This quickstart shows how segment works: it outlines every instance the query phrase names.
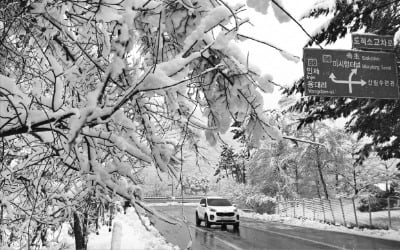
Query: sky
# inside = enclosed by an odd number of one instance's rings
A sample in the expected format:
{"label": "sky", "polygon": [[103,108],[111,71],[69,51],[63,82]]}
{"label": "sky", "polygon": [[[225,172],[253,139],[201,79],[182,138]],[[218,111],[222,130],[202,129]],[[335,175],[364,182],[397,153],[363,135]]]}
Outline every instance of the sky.
{"label": "sky", "polygon": [[[288,52],[301,58],[303,53],[302,51],[304,46],[308,41],[308,37],[295,22],[291,21],[284,23],[279,23],[275,16],[270,6],[267,15],[263,15],[250,8],[246,12],[254,26],[246,25],[242,27],[241,33],[248,35],[275,45]],[[278,51],[265,45],[249,40],[239,44],[245,54],[249,53],[249,61],[260,68],[261,72],[271,74],[275,83],[285,86],[289,86],[303,75],[303,66],[301,61],[295,63],[282,57]],[[316,2],[316,0],[282,0],[283,5],[287,11],[301,23],[308,33],[312,33],[319,27],[326,22],[329,18],[309,19],[300,20],[300,16]],[[273,94],[265,94],[265,109],[271,109],[278,108],[278,101],[280,97],[279,92],[276,87]],[[336,44],[322,47],[326,48],[334,48],[351,49],[351,41],[347,38],[338,41]],[[239,2],[244,2],[244,0],[240,0]]]}

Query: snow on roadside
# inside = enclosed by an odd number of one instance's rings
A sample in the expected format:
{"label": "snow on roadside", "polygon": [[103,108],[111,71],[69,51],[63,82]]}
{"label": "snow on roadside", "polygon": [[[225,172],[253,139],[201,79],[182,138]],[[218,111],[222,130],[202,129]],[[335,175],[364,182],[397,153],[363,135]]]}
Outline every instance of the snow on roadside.
{"label": "snow on roadside", "polygon": [[96,250],[107,249],[111,249],[111,244],[112,232],[109,232],[108,230],[108,226],[102,226],[99,230],[99,235],[97,235],[93,233],[89,235],[88,242],[88,247],[87,245],[88,250]]}
{"label": "snow on roadside", "polygon": [[275,222],[279,222],[290,225],[297,226],[312,228],[322,230],[332,231],[353,234],[383,239],[400,241],[399,231],[395,230],[379,230],[363,229],[355,228],[351,229],[340,225],[332,225],[319,222],[307,219],[299,219],[290,217],[286,217],[277,215],[259,214],[252,212],[240,212],[241,217],[251,218],[259,220]]}
{"label": "snow on roadside", "polygon": [[[128,208],[126,214],[117,214],[112,223],[121,227],[117,232],[108,232],[108,227],[102,227],[98,235],[93,234],[89,235],[88,250],[95,250],[110,249],[111,245],[119,247],[113,250],[149,250],[153,249],[162,250],[176,250],[180,248],[167,242],[163,236],[151,225],[149,219],[143,216],[145,222],[150,231],[146,230],[145,226],[141,222],[134,208]],[[110,242],[113,240],[118,242]]]}

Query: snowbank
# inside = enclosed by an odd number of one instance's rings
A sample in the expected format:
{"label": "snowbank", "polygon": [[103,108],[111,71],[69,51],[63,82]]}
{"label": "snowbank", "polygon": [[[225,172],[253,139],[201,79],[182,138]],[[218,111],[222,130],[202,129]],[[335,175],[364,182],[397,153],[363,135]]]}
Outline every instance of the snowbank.
{"label": "snowbank", "polygon": [[153,249],[162,250],[176,250],[180,248],[167,242],[154,227],[150,225],[150,222],[147,217],[143,217],[146,227],[150,230],[147,230],[140,220],[134,209],[135,208],[128,208],[126,215],[122,214],[117,214],[113,221],[114,226],[113,228],[114,232],[108,232],[108,227],[102,227],[99,232],[99,236],[94,234],[89,235],[88,250],[92,250],[111,249],[111,245],[113,250],[149,250]]}
{"label": "snowbank", "polygon": [[400,241],[399,235],[399,231],[393,230],[375,230],[354,228],[352,229],[343,226],[335,225],[331,225],[307,219],[300,219],[289,217],[282,217],[278,215],[259,214],[255,213],[241,212],[239,216],[244,217],[251,218],[266,221],[279,222],[291,225],[311,228],[323,230],[339,232],[353,234],[378,238],[392,240]]}
{"label": "snowbank", "polygon": [[[112,232],[108,232],[108,226],[102,226],[99,230],[99,235],[93,233],[89,235],[87,250],[143,250],[177,250],[180,248],[167,242],[163,236],[151,225],[149,219],[143,215],[143,219],[147,227],[145,227],[141,222],[134,208],[128,208],[126,214],[116,214],[114,219]],[[49,246],[41,248],[41,250],[56,250],[60,249],[67,250],[75,250],[75,241],[68,232],[72,233],[72,229],[68,223],[64,223],[61,228],[61,229],[55,232],[49,232],[49,237],[53,239],[49,242]],[[15,250],[20,248],[0,246],[0,250]]]}

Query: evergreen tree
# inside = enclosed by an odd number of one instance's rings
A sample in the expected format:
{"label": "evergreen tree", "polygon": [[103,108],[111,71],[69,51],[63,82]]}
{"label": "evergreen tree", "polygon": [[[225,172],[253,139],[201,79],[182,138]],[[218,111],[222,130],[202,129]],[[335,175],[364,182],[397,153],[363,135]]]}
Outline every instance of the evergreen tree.
{"label": "evergreen tree", "polygon": [[222,178],[230,178],[234,179],[237,183],[243,183],[245,182],[244,175],[244,163],[242,157],[235,153],[232,147],[228,146],[224,144],[224,145],[221,146],[222,150],[217,168],[214,175],[218,177],[217,181],[218,181]]}

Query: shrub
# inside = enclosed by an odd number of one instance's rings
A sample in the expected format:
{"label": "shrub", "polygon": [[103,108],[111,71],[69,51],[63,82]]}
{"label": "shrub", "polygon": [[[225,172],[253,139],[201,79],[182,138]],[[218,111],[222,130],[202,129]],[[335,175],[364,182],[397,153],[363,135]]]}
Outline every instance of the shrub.
{"label": "shrub", "polygon": [[232,181],[227,181],[227,180],[223,182],[222,188],[219,193],[219,194],[229,199],[240,208],[250,208],[254,210],[258,213],[266,213],[271,214],[275,212],[276,201],[275,199],[265,195],[259,190],[259,188],[251,185],[239,184]]}
{"label": "shrub", "polygon": [[362,212],[368,212],[369,210],[369,198],[371,202],[371,211],[373,212],[381,210],[385,207],[386,207],[385,201],[383,200],[378,199],[374,196],[369,197],[371,198],[366,197],[362,197],[359,201],[358,210]]}
{"label": "shrub", "polygon": [[390,205],[390,207],[392,207],[396,204],[397,200],[398,199],[390,199],[390,204],[388,204],[388,202],[387,198],[389,197],[398,196],[398,194],[391,192],[390,192],[381,191],[376,193],[369,196],[369,198],[367,197],[362,197],[359,202],[358,209],[358,210],[362,212],[366,212],[369,211],[369,199],[370,201],[371,211],[373,212],[377,211],[384,210]]}
{"label": "shrub", "polygon": [[256,191],[253,187],[248,185],[235,183],[234,181],[226,180],[221,180],[222,187],[220,191],[219,190],[219,195],[221,195],[224,197],[229,199],[240,208],[249,208],[246,204],[246,199],[253,194],[257,192]]}
{"label": "shrub", "polygon": [[256,212],[261,214],[265,213],[270,214],[274,214],[275,212],[276,203],[276,199],[265,195],[263,194],[255,194],[251,196],[249,196],[246,200],[246,205],[252,208]]}

